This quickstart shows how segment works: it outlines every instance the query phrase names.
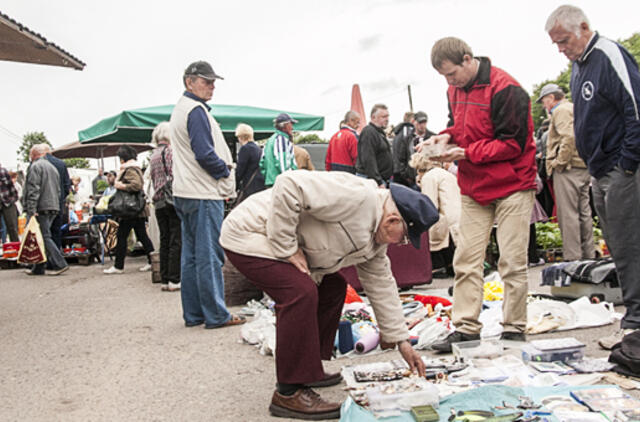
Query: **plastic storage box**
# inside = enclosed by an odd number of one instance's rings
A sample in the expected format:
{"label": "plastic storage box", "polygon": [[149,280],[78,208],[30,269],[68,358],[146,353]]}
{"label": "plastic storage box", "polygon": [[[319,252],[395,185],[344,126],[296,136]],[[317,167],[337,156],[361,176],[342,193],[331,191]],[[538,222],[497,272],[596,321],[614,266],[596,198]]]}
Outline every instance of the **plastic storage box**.
{"label": "plastic storage box", "polygon": [[504,350],[503,345],[498,339],[483,339],[457,343],[452,343],[452,349],[453,355],[460,359],[469,360],[467,359],[482,358],[490,358],[500,356],[502,355]]}
{"label": "plastic storage box", "polygon": [[581,360],[584,356],[585,345],[574,338],[561,338],[555,339],[540,340],[528,343],[521,348],[523,361],[551,362],[556,361],[560,361],[564,362],[577,360]]}

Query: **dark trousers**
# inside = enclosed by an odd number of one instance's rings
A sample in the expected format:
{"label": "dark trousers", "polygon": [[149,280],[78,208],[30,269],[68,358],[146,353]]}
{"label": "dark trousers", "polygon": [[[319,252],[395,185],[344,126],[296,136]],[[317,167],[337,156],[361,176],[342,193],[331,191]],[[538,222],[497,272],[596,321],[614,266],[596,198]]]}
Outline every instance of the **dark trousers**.
{"label": "dark trousers", "polygon": [[51,228],[51,233],[52,239],[58,248],[62,248],[62,235],[61,231],[62,221],[62,213],[58,213],[52,223]]}
{"label": "dark trousers", "polygon": [[7,207],[0,203],[0,207],[1,211],[5,224],[8,236],[11,242],[19,242],[20,240],[18,234],[18,221],[17,207],[14,203]]}
{"label": "dark trousers", "polygon": [[181,221],[172,205],[167,205],[160,208],[156,208],[155,212],[160,234],[160,270],[163,283],[171,282],[176,283],[180,283],[181,257],[181,249],[182,245],[181,238]]}
{"label": "dark trousers", "polygon": [[276,319],[276,371],[278,383],[295,384],[303,384],[321,380],[325,376],[321,360],[329,360],[332,355],[333,346],[346,293],[346,280],[338,273],[326,275],[319,286],[307,275],[303,274],[291,264],[279,261],[242,255],[225,250],[225,254],[231,263],[256,286],[265,292],[275,301]]}
{"label": "dark trousers", "polygon": [[621,328],[640,329],[640,284],[639,280],[640,270],[640,213],[640,171],[636,171],[634,175],[628,175],[616,165],[614,169],[599,179],[592,178],[594,202],[603,232],[603,236],[615,263],[616,270],[622,293],[623,300],[626,311],[621,323]]}
{"label": "dark trousers", "polygon": [[147,234],[146,227],[146,218],[131,218],[129,219],[123,219],[119,221],[119,225],[117,233],[117,244],[115,250],[115,262],[114,266],[118,269],[122,270],[124,267],[124,262],[127,250],[127,239],[130,232],[133,229],[137,238],[142,244],[145,252],[150,263],[150,258],[149,254],[154,250],[153,245]]}

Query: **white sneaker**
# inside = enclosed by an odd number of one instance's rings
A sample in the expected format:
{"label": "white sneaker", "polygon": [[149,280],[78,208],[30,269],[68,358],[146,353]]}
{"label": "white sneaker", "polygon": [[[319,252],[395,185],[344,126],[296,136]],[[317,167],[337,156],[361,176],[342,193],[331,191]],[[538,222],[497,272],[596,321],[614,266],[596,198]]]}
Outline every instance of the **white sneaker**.
{"label": "white sneaker", "polygon": [[610,350],[617,344],[621,342],[623,337],[635,331],[635,329],[621,329],[611,335],[598,340],[598,344],[605,350]]}
{"label": "white sneaker", "polygon": [[139,268],[139,271],[142,272],[146,272],[151,271],[152,267],[151,264],[147,264]]}
{"label": "white sneaker", "polygon": [[104,270],[103,271],[104,274],[123,274],[124,272],[124,270],[118,269],[114,266]]}
{"label": "white sneaker", "polygon": [[161,289],[163,291],[172,292],[179,291],[181,287],[181,283],[177,283],[170,282],[169,281],[167,285],[163,285]]}

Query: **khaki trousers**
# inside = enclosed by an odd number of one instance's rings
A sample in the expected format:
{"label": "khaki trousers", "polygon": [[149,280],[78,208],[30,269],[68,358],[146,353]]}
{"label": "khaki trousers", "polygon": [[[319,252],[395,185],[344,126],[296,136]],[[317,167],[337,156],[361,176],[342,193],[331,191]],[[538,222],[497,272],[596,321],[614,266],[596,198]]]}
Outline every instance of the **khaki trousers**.
{"label": "khaki trousers", "polygon": [[570,261],[584,259],[593,259],[595,255],[595,247],[593,237],[593,223],[589,201],[589,188],[591,177],[586,169],[580,168],[574,168],[564,171],[558,171],[554,170],[552,176],[557,208],[558,221],[563,243],[563,260]]}
{"label": "khaki trousers", "polygon": [[503,319],[504,332],[524,332],[527,323],[526,300],[528,290],[527,273],[527,253],[529,237],[529,226],[535,195],[533,189],[514,193],[508,196],[494,201],[486,206],[482,206],[470,197],[462,194],[462,212],[460,221],[459,240],[455,253],[453,265],[455,271],[453,309],[453,323],[458,331],[468,334],[479,334],[483,325],[478,321],[483,299],[483,263],[493,224],[497,221],[497,240],[500,252],[498,270],[504,284]]}

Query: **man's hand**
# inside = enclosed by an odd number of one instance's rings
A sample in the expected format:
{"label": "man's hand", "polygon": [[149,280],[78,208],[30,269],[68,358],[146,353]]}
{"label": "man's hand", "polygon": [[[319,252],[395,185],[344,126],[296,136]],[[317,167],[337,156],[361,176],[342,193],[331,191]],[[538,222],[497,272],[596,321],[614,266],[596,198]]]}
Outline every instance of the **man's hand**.
{"label": "man's hand", "polygon": [[466,154],[464,149],[460,147],[455,147],[445,151],[440,157],[434,157],[435,159],[446,162],[450,162],[459,160],[466,159]]}
{"label": "man's hand", "polygon": [[300,271],[305,274],[310,275],[310,272],[308,268],[308,264],[306,258],[302,249],[298,248],[295,254],[288,258],[287,260],[293,265]]}
{"label": "man's hand", "polygon": [[126,190],[126,184],[120,181],[116,181],[114,184],[114,187],[118,190]]}
{"label": "man's hand", "polygon": [[416,372],[422,377],[426,375],[425,365],[418,353],[414,350],[409,341],[403,341],[398,344],[398,349],[402,356],[409,366],[411,371],[414,373]]}

